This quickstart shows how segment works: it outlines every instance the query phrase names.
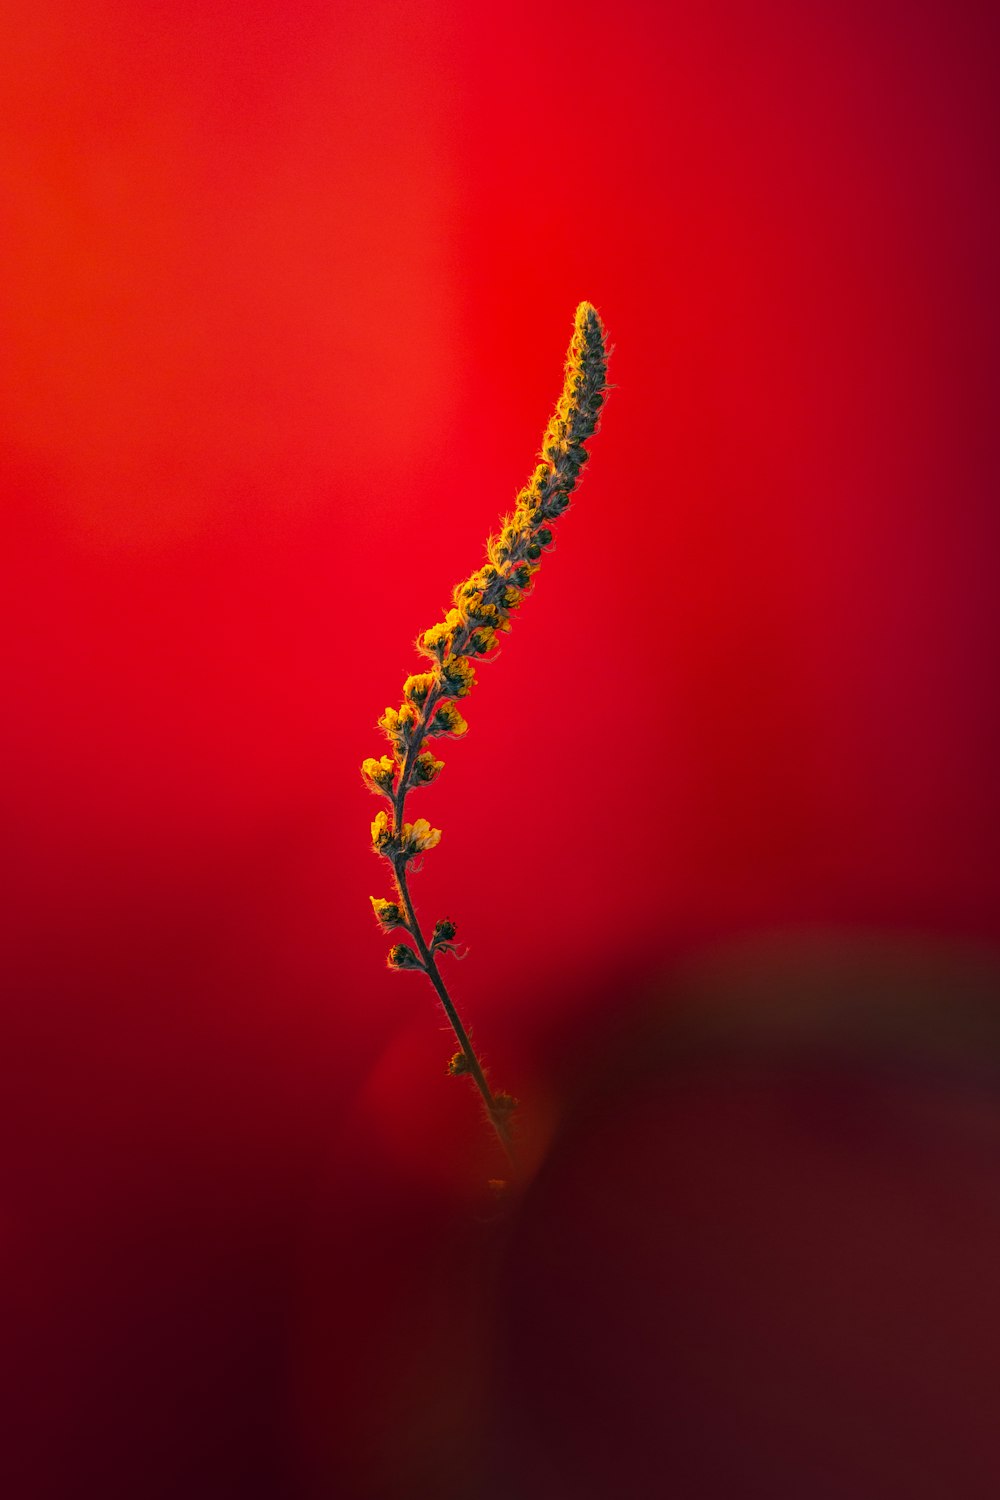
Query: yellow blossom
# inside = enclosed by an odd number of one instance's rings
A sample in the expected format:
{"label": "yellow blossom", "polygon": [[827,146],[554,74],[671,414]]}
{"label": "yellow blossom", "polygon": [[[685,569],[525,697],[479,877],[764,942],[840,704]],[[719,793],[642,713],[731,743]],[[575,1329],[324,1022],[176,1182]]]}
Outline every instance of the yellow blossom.
{"label": "yellow blossom", "polygon": [[453,636],[453,631],[446,622],[440,622],[424,632],[421,638],[421,648],[430,655],[439,658],[449,650]]}
{"label": "yellow blossom", "polygon": [[418,705],[422,705],[435,682],[435,677],[432,672],[410,675],[405,681],[403,691],[405,698]]}
{"label": "yellow blossom", "polygon": [[497,637],[495,631],[492,627],[487,626],[478,628],[470,634],[467,650],[472,654],[483,655],[495,648],[497,644]]}
{"label": "yellow blossom", "polygon": [[426,732],[430,736],[441,736],[447,734],[458,737],[465,734],[468,728],[468,724],[455,704],[450,701],[440,704]]}
{"label": "yellow blossom", "polygon": [[388,707],[377,723],[392,743],[400,759],[404,755],[411,735],[419,721],[418,712],[411,703],[404,703],[399,710]]}
{"label": "yellow blossom", "polygon": [[388,813],[382,809],[376,816],[371,825],[372,843],[375,851],[381,853],[387,850],[393,841],[393,828],[392,821]]}
{"label": "yellow blossom", "polygon": [[426,818],[419,818],[412,824],[404,824],[402,841],[404,850],[410,855],[420,853],[434,847],[440,842],[441,830],[432,828]]}
{"label": "yellow blossom", "polygon": [[461,656],[450,656],[442,664],[441,678],[444,692],[449,695],[462,698],[467,695],[475,681],[475,670],[468,658]]}
{"label": "yellow blossom", "polygon": [[392,796],[392,786],[396,768],[395,763],[389,756],[384,755],[380,758],[368,757],[363,761],[361,771],[366,784],[374,792],[388,796]]}

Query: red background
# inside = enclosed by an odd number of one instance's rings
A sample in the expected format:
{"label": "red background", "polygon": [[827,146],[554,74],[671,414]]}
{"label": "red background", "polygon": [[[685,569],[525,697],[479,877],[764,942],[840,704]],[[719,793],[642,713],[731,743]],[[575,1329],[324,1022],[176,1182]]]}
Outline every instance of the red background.
{"label": "red background", "polygon": [[4,1245],[18,1494],[208,1495],[420,1492],[417,1479],[373,1479],[371,1452],[453,1437],[391,1393],[403,1336],[414,1360],[428,1268],[454,1253],[495,1159],[467,1091],[442,1076],[449,1044],[419,977],[389,975],[367,896],[385,893],[357,763],[384,748],[374,722],[415,664],[410,641],[435,620],[529,470],[555,395],[577,300],[596,303],[613,339],[612,390],[585,480],[514,632],[468,702],[469,739],[447,747],[442,781],[412,805],[445,831],[414,887],[424,916],[453,915],[470,950],[454,988],[499,1083],[522,1097],[527,1154],[538,1163],[566,1111],[578,1053],[673,963],[750,932],[863,931],[990,948],[1000,937],[996,565],[998,244],[995,26],[987,6],[514,4],[490,13],[454,3],[37,4],[3,20],[2,484],[9,619],[5,641],[9,1126]]}

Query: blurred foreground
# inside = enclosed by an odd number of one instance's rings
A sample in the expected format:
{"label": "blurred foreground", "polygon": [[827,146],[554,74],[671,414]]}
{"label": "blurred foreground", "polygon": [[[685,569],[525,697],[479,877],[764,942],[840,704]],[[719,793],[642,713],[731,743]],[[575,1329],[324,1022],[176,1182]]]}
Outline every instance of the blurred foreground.
{"label": "blurred foreground", "polygon": [[[361,1221],[345,1222],[335,1203],[312,1226],[294,1374],[298,1426],[278,1486],[260,1493],[539,1500],[616,1496],[733,1497],[994,1497],[1000,1490],[996,1393],[1000,1385],[1000,967],[987,951],[872,936],[816,933],[755,938],[703,954],[621,1003],[618,1030],[552,1041],[563,1057],[559,1127],[540,1172],[506,1223],[446,1202],[417,1201],[412,1184],[369,1183]],[[366,1188],[355,1180],[347,1201],[362,1202]]]}

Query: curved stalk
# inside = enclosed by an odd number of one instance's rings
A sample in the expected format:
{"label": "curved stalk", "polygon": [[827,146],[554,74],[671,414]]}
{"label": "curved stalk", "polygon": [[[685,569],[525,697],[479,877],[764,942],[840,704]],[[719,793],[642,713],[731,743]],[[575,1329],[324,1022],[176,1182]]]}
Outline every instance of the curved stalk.
{"label": "curved stalk", "polygon": [[410,931],[415,941],[426,971],[444,1009],[466,1061],[467,1071],[473,1079],[482,1097],[487,1114],[513,1171],[517,1172],[518,1166],[506,1117],[498,1107],[483,1070],[457,1009],[446,988],[434,955],[421,930],[408,887],[405,871],[405,862],[401,857],[393,864],[396,886],[407,915]]}
{"label": "curved stalk", "polygon": [[403,820],[408,792],[437,778],[442,763],[421,748],[427,736],[464,735],[467,726],[449,700],[464,699],[475,680],[475,662],[495,657],[499,632],[509,631],[511,615],[531,588],[543,554],[553,543],[552,525],[565,511],[589,454],[585,444],[597,429],[604,398],[608,352],[604,329],[596,310],[585,301],[578,306],[565,366],[563,390],[542,441],[541,461],[486,548],[488,561],[453,591],[454,608],[419,639],[418,648],[433,666],[406,679],[401,710],[387,709],[380,723],[392,745],[393,756],[369,757],[361,771],[370,789],[388,798],[393,813],[380,812],[372,824],[373,848],[392,865],[398,903],[371,898],[377,917],[386,931],[405,927],[416,948],[397,943],[389,953],[390,968],[423,969],[432,983],[460,1047],[452,1071],[470,1075],[480,1094],[489,1120],[515,1173],[518,1166],[511,1136],[511,1113],[517,1103],[502,1091],[494,1093],[441,974],[436,957],[454,935],[453,923],[441,924],[429,943],[419,925],[407,881],[407,863],[418,853],[435,846],[442,835],[421,818],[410,828]]}

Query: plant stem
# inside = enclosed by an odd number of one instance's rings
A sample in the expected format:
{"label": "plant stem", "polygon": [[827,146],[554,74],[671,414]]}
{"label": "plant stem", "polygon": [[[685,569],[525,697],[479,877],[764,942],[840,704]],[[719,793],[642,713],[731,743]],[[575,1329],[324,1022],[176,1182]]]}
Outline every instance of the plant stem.
{"label": "plant stem", "polygon": [[[518,1174],[518,1165],[505,1113],[498,1107],[474,1048],[456,1007],[446,988],[434,955],[423,934],[416,915],[406,876],[406,859],[399,854],[392,862],[396,886],[405,909],[410,931],[415,941],[426,971],[449,1020],[466,1062],[466,1067],[481,1095],[490,1121],[503,1148],[513,1173]],[[398,838],[402,835],[404,809],[410,769],[440,692],[437,686],[429,693],[403,764],[393,805],[395,829]]]}
{"label": "plant stem", "polygon": [[518,1165],[505,1115],[498,1107],[473,1046],[455,1005],[448,992],[437,965],[435,957],[422,933],[408,888],[404,865],[401,860],[394,868],[397,886],[407,914],[408,921],[429,978],[436,991],[464,1055],[467,1067],[482,1097],[488,1116],[507,1157],[513,1172],[517,1173]]}

